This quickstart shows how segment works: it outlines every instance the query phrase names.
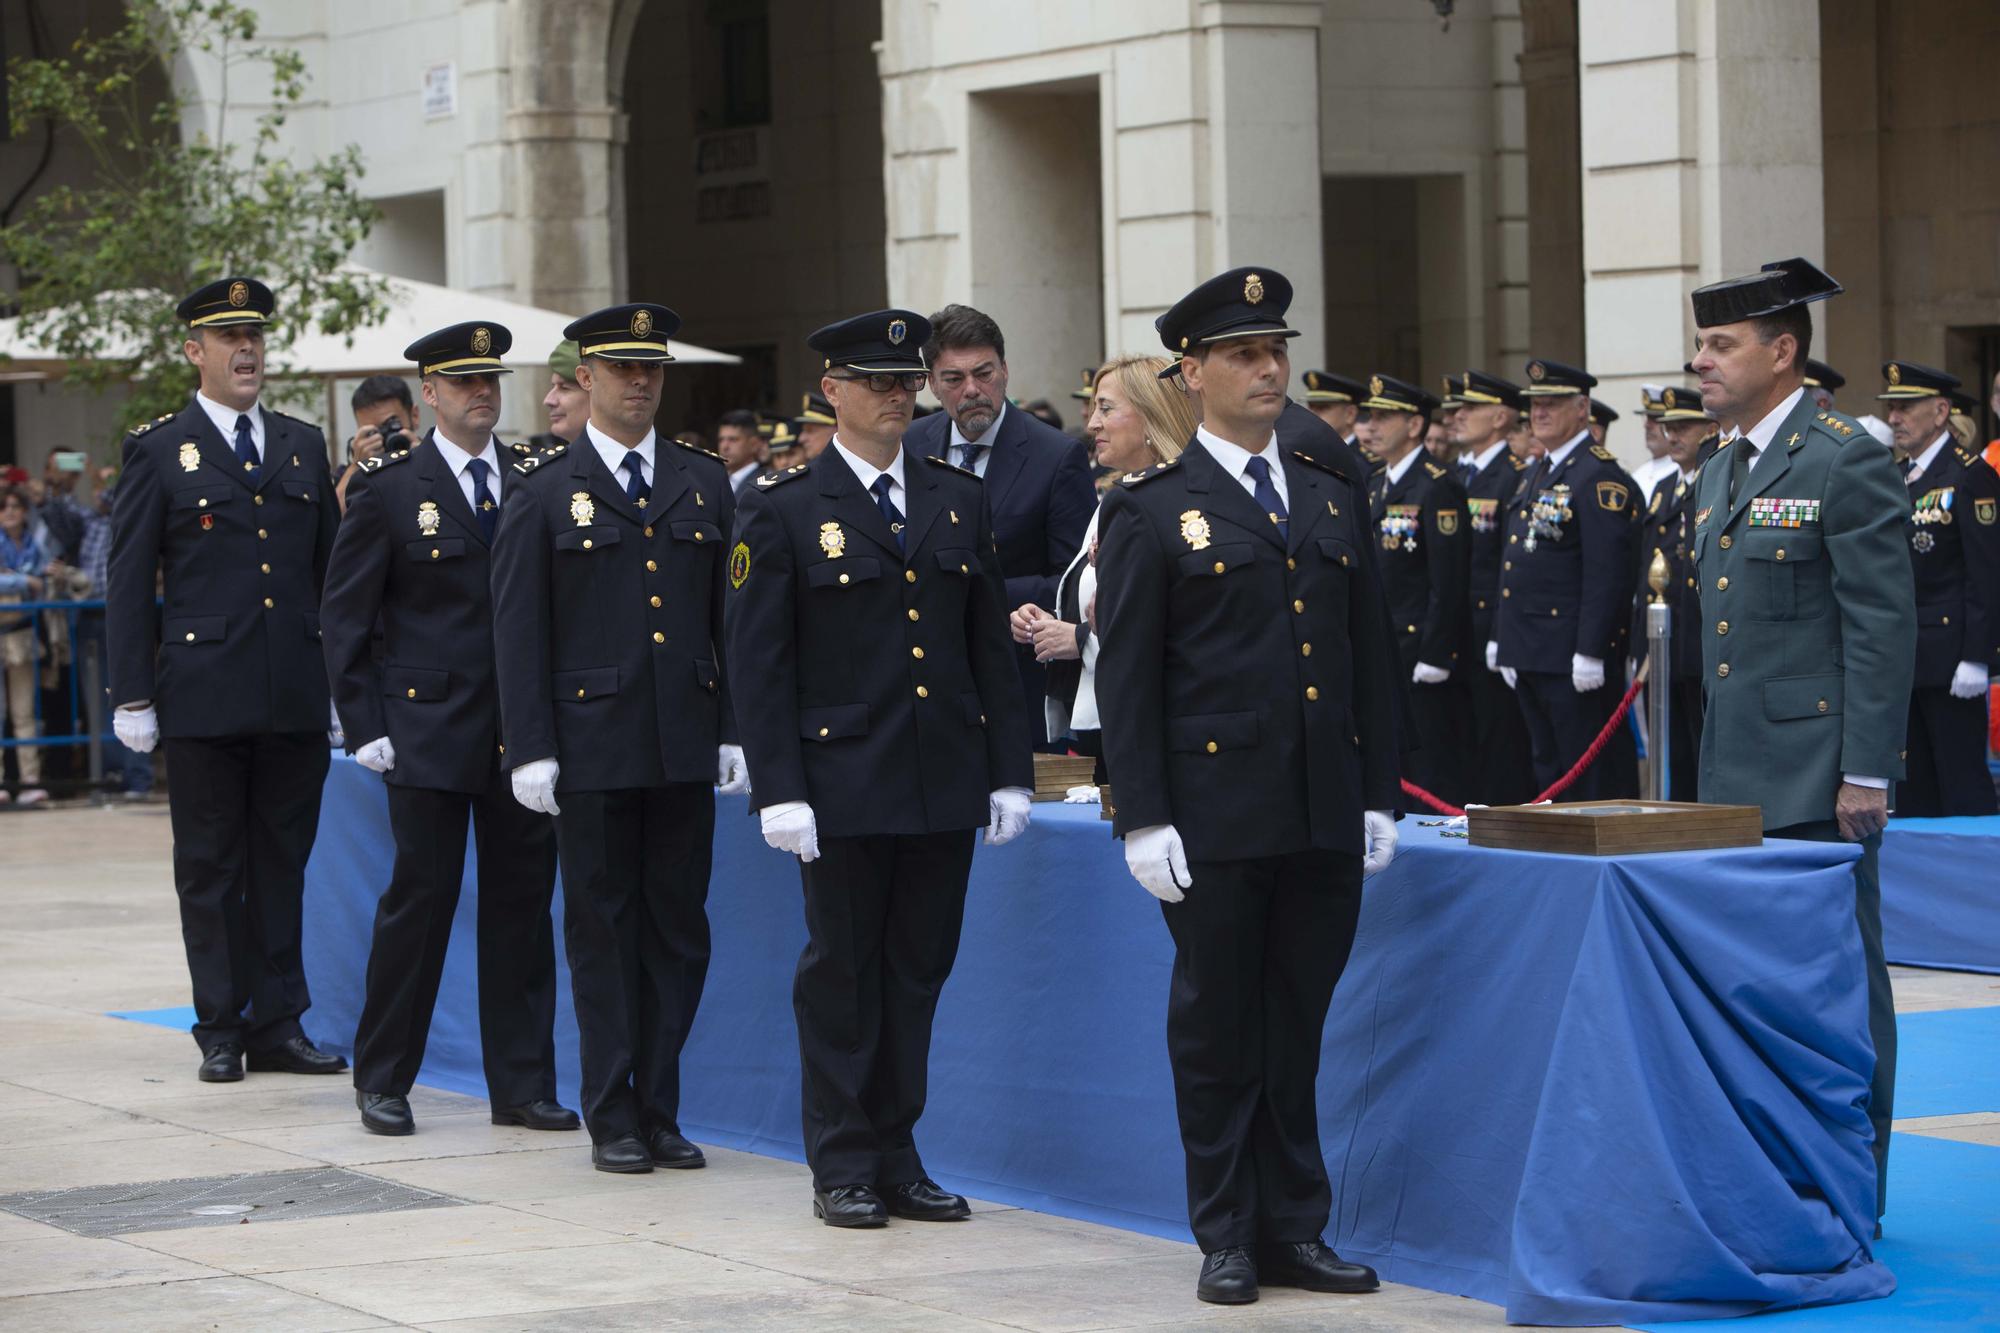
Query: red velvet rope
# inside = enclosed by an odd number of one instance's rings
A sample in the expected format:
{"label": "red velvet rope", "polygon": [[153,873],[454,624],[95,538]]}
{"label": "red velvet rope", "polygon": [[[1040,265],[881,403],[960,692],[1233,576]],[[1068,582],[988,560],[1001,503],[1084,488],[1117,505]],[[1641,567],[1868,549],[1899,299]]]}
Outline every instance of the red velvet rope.
{"label": "red velvet rope", "polygon": [[[1566,773],[1530,804],[1552,800],[1566,790],[1595,762],[1625,719],[1638,693],[1646,681],[1650,667],[1650,656],[1641,666],[1614,712],[1593,742]],[[1400,783],[1404,792],[1439,813],[1454,817],[1466,814],[1465,809],[1451,805],[1405,779]]]}

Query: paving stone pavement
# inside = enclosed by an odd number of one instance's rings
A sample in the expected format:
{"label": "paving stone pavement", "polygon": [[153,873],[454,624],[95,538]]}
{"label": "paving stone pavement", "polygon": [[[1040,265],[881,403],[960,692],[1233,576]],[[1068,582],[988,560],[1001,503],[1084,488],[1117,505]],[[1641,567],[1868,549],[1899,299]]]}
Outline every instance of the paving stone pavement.
{"label": "paving stone pavement", "polygon": [[[1498,1307],[1393,1284],[1366,1298],[1271,1291],[1254,1307],[1222,1310],[1192,1299],[1197,1257],[1191,1246],[987,1203],[964,1225],[897,1224],[877,1233],[825,1229],[810,1218],[808,1174],[798,1164],[711,1148],[709,1169],[626,1178],[592,1172],[583,1137],[490,1126],[481,1100],[419,1088],[412,1098],[420,1132],[410,1139],[371,1138],[358,1129],[349,1080],[262,1074],[230,1086],[196,1082],[197,1052],[186,1034],[103,1016],[187,1003],[163,805],[6,814],[0,820],[7,870],[0,940],[0,1196],[280,1172],[316,1181],[328,1166],[447,1197],[449,1204],[406,1211],[191,1225],[93,1238],[0,1210],[0,1327],[31,1329],[279,1327],[297,1331],[413,1327],[454,1330],[595,1329],[1167,1329],[1229,1325],[1263,1329],[1456,1330],[1504,1328]],[[2000,1003],[2000,978],[1898,971],[1912,1009]],[[1909,1129],[1984,1140],[1997,1126],[1948,1116]]]}

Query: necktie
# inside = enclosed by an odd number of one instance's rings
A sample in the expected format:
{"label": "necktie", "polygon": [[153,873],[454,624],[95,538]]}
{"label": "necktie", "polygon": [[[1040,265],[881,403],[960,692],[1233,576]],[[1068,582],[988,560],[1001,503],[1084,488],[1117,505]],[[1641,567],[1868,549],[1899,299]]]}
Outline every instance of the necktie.
{"label": "necktie", "polygon": [[962,442],[959,447],[960,451],[959,466],[968,471],[976,471],[975,463],[984,445],[980,442],[968,440]]}
{"label": "necktie", "polygon": [[1254,479],[1253,498],[1264,509],[1278,529],[1282,541],[1288,541],[1289,529],[1287,510],[1271,479],[1269,461],[1261,455],[1252,455],[1246,465],[1246,472]]}
{"label": "necktie", "polygon": [[494,538],[498,520],[497,505],[487,486],[488,465],[484,459],[474,458],[467,463],[467,470],[473,479],[473,501],[476,514],[484,540],[490,545]]}
{"label": "necktie", "polygon": [[1901,472],[1907,483],[1912,480],[1916,467],[1916,460],[1912,458],[1905,458],[1901,463]]}
{"label": "necktie", "polygon": [[645,508],[650,494],[650,488],[643,479],[642,460],[636,452],[628,452],[621,465],[627,475],[626,486],[626,495],[639,508]]}
{"label": "necktie", "polygon": [[1459,479],[1463,485],[1470,485],[1478,473],[1476,468],[1471,462],[1461,462],[1459,466]]}
{"label": "necktie", "polygon": [[890,498],[892,479],[886,474],[878,476],[871,489],[876,498],[878,508],[889,525],[900,552],[906,552],[903,515]]}
{"label": "necktie", "polygon": [[260,460],[254,442],[250,418],[245,414],[239,414],[236,419],[235,427],[234,452],[243,465],[245,471],[254,475],[258,470]]}
{"label": "necktie", "polygon": [[1739,437],[1733,451],[1730,491],[1730,502],[1733,506],[1747,481],[1750,469],[1754,463],[1752,452],[1753,447],[1747,437]]}

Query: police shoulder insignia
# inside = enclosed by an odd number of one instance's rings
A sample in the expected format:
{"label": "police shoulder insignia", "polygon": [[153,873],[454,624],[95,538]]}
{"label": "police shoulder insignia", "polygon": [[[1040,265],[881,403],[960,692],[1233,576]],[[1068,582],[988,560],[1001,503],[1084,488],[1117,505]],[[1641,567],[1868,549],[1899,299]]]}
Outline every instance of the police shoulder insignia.
{"label": "police shoulder insignia", "polygon": [[685,450],[713,459],[719,462],[722,461],[720,454],[714,450],[703,446],[694,444],[676,437],[672,442]]}
{"label": "police shoulder insignia", "polygon": [[529,457],[521,460],[514,465],[514,470],[524,475],[529,474],[538,468],[543,460],[538,457]]}
{"label": "police shoulder insignia", "polygon": [[524,442],[515,442],[508,446],[512,452],[523,457],[534,453],[534,446]]}
{"label": "police shoulder insignia", "polygon": [[1979,460],[1979,456],[1959,446],[1954,446],[1954,452],[1962,465],[1969,467]]}
{"label": "police shoulder insignia", "polygon": [[1341,468],[1330,462],[1323,460],[1308,452],[1299,450],[1292,450],[1291,457],[1302,464],[1313,467],[1318,470],[1330,473],[1346,480],[1351,480]]}
{"label": "police shoulder insignia", "polygon": [[732,589],[741,589],[750,572],[751,558],[750,550],[746,542],[740,541],[732,548],[728,563],[727,570]]}
{"label": "police shoulder insignia", "polygon": [[796,465],[774,472],[756,477],[755,484],[761,490],[770,489],[806,473],[810,463]]}
{"label": "police shoulder insignia", "polygon": [[1599,481],[1596,485],[1596,499],[1601,508],[1614,513],[1623,511],[1630,493],[1625,486],[1615,481]]}
{"label": "police shoulder insignia", "polygon": [[1160,463],[1136,473],[1129,473],[1120,478],[1120,484],[1126,487],[1133,487],[1165,474],[1178,466],[1178,458]]}
{"label": "police shoulder insignia", "polygon": [[1434,463],[1427,461],[1423,464],[1429,476],[1435,479],[1441,479],[1447,475],[1446,470]]}
{"label": "police shoulder insignia", "polygon": [[1516,472],[1526,471],[1529,465],[1527,460],[1515,454],[1510,450],[1507,455],[1509,463]]}
{"label": "police shoulder insignia", "polygon": [[978,481],[978,473],[951,463],[943,457],[925,455],[925,461],[931,464],[971,478]]}
{"label": "police shoulder insignia", "polygon": [[367,461],[363,464],[364,470],[372,473],[393,465],[407,461],[412,456],[409,450],[398,450]]}
{"label": "police shoulder insignia", "polygon": [[1665,491],[1654,491],[1648,506],[1649,514],[1657,513],[1665,499]]}
{"label": "police shoulder insignia", "polygon": [[1615,462],[1615,455],[1602,445],[1592,445],[1591,452],[1594,456],[1602,461]]}

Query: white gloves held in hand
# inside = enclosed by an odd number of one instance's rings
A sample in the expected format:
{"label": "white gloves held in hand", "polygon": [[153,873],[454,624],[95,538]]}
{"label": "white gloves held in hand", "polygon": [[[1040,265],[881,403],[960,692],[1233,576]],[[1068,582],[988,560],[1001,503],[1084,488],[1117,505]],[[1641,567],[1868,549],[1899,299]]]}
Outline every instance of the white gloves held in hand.
{"label": "white gloves held in hand", "polygon": [[717,782],[720,793],[725,795],[746,794],[752,789],[742,747],[732,744],[721,744],[718,753],[718,773]]}
{"label": "white gloves held in hand", "polygon": [[150,753],[156,746],[160,737],[156,710],[149,703],[140,705],[122,705],[113,711],[113,727],[116,738],[129,749],[138,753]]}
{"label": "white gloves held in hand", "polygon": [[1125,838],[1125,855],[1129,871],[1147,892],[1162,902],[1177,903],[1184,899],[1184,891],[1192,882],[1181,837],[1172,825],[1154,825],[1128,833]]}
{"label": "white gloves held in hand", "polygon": [[385,736],[362,745],[355,753],[356,762],[375,773],[386,773],[395,767],[396,757],[392,742]]}
{"label": "white gloves held in hand", "polygon": [[1961,699],[1973,699],[1983,697],[1989,686],[1989,673],[1982,664],[1963,660],[1957,665],[1949,690],[1953,697]]}
{"label": "white gloves held in hand", "polygon": [[815,860],[819,854],[816,832],[816,820],[810,805],[803,801],[789,801],[765,807],[759,811],[761,831],[768,845],[779,851],[798,856],[803,863]]}
{"label": "white gloves held in hand", "polygon": [[1498,662],[1499,644],[1495,641],[1488,641],[1485,646],[1484,658],[1486,667],[1489,671],[1499,672],[1501,669]]}
{"label": "white gloves held in hand", "polygon": [[1398,830],[1393,816],[1387,811],[1367,811],[1364,816],[1366,847],[1363,863],[1364,879],[1387,867],[1394,856],[1398,840]]}
{"label": "white gloves held in hand", "polygon": [[1601,659],[1573,653],[1572,662],[1572,682],[1576,693],[1587,693],[1603,687],[1606,679],[1604,663]]}
{"label": "white gloves held in hand", "polygon": [[559,771],[557,759],[549,758],[527,762],[512,770],[511,777],[513,794],[518,803],[533,812],[557,816],[560,812],[555,800],[555,789]]}
{"label": "white gloves held in hand", "polygon": [[1412,674],[1412,683],[1421,685],[1445,683],[1452,673],[1449,669],[1434,666],[1420,661],[1414,666]]}
{"label": "white gloves held in hand", "polygon": [[998,847],[1013,839],[1026,829],[1030,819],[1031,793],[1025,789],[1007,788],[992,791],[989,795],[989,822],[985,836],[985,845]]}

